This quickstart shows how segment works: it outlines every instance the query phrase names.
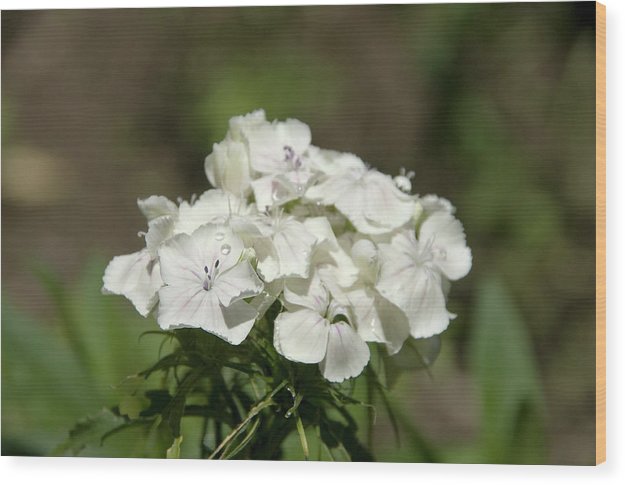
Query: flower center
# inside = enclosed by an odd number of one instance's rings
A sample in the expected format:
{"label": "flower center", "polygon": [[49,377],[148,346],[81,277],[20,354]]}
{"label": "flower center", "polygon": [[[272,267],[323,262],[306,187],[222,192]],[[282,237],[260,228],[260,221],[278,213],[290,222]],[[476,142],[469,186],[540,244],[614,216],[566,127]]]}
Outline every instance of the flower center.
{"label": "flower center", "polygon": [[435,261],[435,260],[442,261],[446,260],[447,254],[445,249],[435,244],[435,237],[433,236],[429,238],[425,244],[420,244],[420,248],[417,255],[415,259],[418,264],[426,264]]}
{"label": "flower center", "polygon": [[203,284],[202,286],[204,291],[209,291],[212,287],[212,285],[219,272],[220,261],[218,258],[211,267],[207,265],[204,266],[204,271],[205,275],[203,280]]}
{"label": "flower center", "polygon": [[283,147],[285,155],[284,159],[292,170],[297,171],[302,167],[303,163],[301,158],[295,153],[292,147],[287,145]]}

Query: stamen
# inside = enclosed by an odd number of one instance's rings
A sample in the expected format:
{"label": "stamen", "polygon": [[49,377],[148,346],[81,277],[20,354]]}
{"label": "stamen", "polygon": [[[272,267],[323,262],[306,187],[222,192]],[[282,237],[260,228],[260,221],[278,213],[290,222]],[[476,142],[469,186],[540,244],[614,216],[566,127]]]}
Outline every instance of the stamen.
{"label": "stamen", "polygon": [[292,160],[295,154],[293,148],[289,146],[284,146],[285,158],[286,161],[288,161]]}
{"label": "stamen", "polygon": [[207,266],[204,266],[204,270],[207,275],[209,272],[209,270]]}
{"label": "stamen", "polygon": [[217,269],[220,263],[220,261],[221,260],[217,259],[214,264],[215,269]]}

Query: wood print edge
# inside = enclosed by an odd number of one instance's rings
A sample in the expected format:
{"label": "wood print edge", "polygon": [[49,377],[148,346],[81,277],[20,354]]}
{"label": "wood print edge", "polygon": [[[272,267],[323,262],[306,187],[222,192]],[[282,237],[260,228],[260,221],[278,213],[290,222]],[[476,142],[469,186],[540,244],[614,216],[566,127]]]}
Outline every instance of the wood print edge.
{"label": "wood print edge", "polygon": [[600,464],[606,461],[606,226],[606,105],[606,6],[596,2],[596,174],[596,431],[596,442],[595,451],[596,464]]}

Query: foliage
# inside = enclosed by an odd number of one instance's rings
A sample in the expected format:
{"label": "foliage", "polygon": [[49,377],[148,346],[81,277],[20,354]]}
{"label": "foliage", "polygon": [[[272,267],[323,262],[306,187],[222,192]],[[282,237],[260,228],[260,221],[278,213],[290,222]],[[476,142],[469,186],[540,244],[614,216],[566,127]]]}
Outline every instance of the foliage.
{"label": "foliage", "polygon": [[[270,322],[266,319],[257,324],[249,338],[239,346],[232,346],[220,339],[199,329],[181,329],[169,332],[149,332],[161,335],[164,344],[170,346],[172,351],[159,359],[157,363],[128,379],[127,390],[136,403],[141,403],[138,414],[134,405],[115,406],[93,418],[78,424],[57,452],[75,454],[81,451],[87,437],[92,441],[105,440],[128,429],[159,430],[163,438],[160,442],[162,456],[181,456],[181,443],[186,443],[182,422],[186,418],[201,418],[202,430],[198,444],[203,458],[220,459],[243,458],[280,459],[282,441],[291,433],[298,433],[305,459],[310,457],[306,428],[313,430],[328,454],[339,459],[370,461],[372,457],[356,436],[357,424],[350,415],[348,405],[363,405],[349,395],[349,389],[328,383],[313,366],[299,365],[281,359],[263,334],[271,331]],[[146,382],[155,374],[161,374],[158,387],[145,390]]]}
{"label": "foliage", "polygon": [[[406,385],[413,387],[419,362],[409,356],[387,359],[382,352],[373,351],[368,373],[352,385],[329,385],[314,367],[278,359],[272,346],[262,345],[261,333],[271,331],[270,321],[264,321],[240,347],[231,346],[199,329],[184,329],[171,332],[153,331],[153,322],[137,318],[129,308],[99,295],[101,260],[94,259],[74,288],[65,288],[48,275],[48,285],[65,304],[64,318],[72,318],[77,329],[71,338],[61,318],[57,326],[43,325],[23,317],[4,302],[3,309],[3,395],[12,397],[3,401],[3,452],[7,454],[161,457],[241,459],[251,457],[292,459],[416,461],[437,462],[539,462],[544,460],[542,395],[526,330],[501,282],[494,278],[481,281],[470,346],[482,413],[480,444],[459,442],[443,448],[436,437],[420,432],[409,411]],[[419,352],[423,360],[434,361],[442,349],[438,339],[417,341],[404,351]],[[374,456],[367,451],[387,420],[396,437],[389,446],[374,446]],[[128,376],[129,371],[143,367],[144,371]],[[92,308],[80,302],[95,302]],[[89,416],[75,423],[77,416]],[[512,373],[514,385],[506,377]],[[158,362],[149,365],[159,353]]]}

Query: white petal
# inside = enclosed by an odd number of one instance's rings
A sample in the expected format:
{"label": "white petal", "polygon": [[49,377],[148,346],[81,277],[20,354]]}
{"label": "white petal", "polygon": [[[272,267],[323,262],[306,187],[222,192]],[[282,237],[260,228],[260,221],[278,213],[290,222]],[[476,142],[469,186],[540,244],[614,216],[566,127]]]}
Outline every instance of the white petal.
{"label": "white petal", "polygon": [[324,149],[310,145],[307,152],[310,168],[329,176],[346,173],[349,171],[354,171],[362,174],[366,171],[366,167],[363,161],[355,155],[350,153],[344,153],[332,150]]}
{"label": "white petal", "polygon": [[274,206],[287,202],[295,198],[294,192],[290,186],[285,184],[286,180],[281,179],[275,175],[266,175],[252,181],[251,184],[254,194],[256,205],[259,211],[263,211]]}
{"label": "white petal", "polygon": [[240,262],[226,271],[219,274],[215,279],[212,288],[216,293],[222,305],[226,306],[230,306],[233,301],[258,295],[263,290],[263,285],[248,261],[246,260]]}
{"label": "white petal", "polygon": [[419,249],[412,233],[398,233],[393,238],[391,244],[379,244],[380,266],[380,274],[376,288],[384,297],[397,306],[406,314],[409,322],[412,336],[416,338],[428,337],[441,332],[447,328],[450,318],[445,306],[445,300],[442,288],[442,279],[440,273],[428,263],[418,263]]}
{"label": "white petal", "polygon": [[197,244],[192,240],[191,236],[184,234],[180,234],[171,238],[159,248],[158,252],[163,282],[169,285],[196,285],[201,288],[202,282],[204,278],[203,268],[205,264]]}
{"label": "white petal", "polygon": [[328,340],[328,331],[330,326],[329,322],[314,311],[305,309],[294,312],[283,312],[276,316],[274,330],[274,342],[276,348],[283,356],[292,361],[306,363],[318,363],[325,357]]}
{"label": "white petal", "polygon": [[204,267],[211,269],[218,268],[221,274],[238,263],[241,254],[244,248],[241,240],[227,226],[211,224],[207,224],[197,229],[191,236],[184,234],[179,234],[171,238],[160,247],[158,252],[161,265],[161,273],[166,284],[171,285],[202,284],[205,277]]}
{"label": "white petal", "polygon": [[[401,293],[389,293],[384,285],[377,285],[382,295],[403,310],[409,321],[411,335],[415,338],[427,338],[442,332],[449,326],[450,316],[447,310],[440,276],[436,271],[423,267],[398,275],[399,280],[406,282]],[[408,276],[411,283],[407,284]]]}
{"label": "white petal", "polygon": [[249,191],[251,178],[250,173],[250,165],[249,158],[246,146],[241,142],[226,139],[220,143],[213,145],[213,152],[205,158],[205,171],[209,180],[214,187],[223,189],[240,196],[246,195]]}
{"label": "white petal", "polygon": [[246,128],[267,123],[265,111],[261,109],[259,109],[245,115],[232,117],[229,121],[229,129],[228,136],[235,140],[240,141],[244,140],[243,130]]}
{"label": "white petal", "polygon": [[382,295],[403,309],[406,304],[408,296],[407,290],[414,286],[415,274],[418,272],[416,259],[418,255],[417,248],[417,242],[412,235],[403,233],[399,233],[393,237],[391,244],[378,244],[379,252],[380,270],[378,280],[376,287]]}
{"label": "white petal", "polygon": [[386,346],[389,354],[393,355],[401,350],[403,344],[410,334],[410,328],[408,320],[404,312],[396,306],[376,292],[375,297],[375,307],[379,323],[378,332]]}
{"label": "white petal", "polygon": [[340,322],[335,324],[330,325],[326,355],[324,359],[320,364],[320,368],[323,376],[328,380],[332,382],[341,382],[346,379],[358,376],[363,370],[369,361],[370,355],[368,346],[350,325],[344,322]]}
{"label": "white petal", "polygon": [[312,248],[316,241],[316,237],[309,233],[305,226],[301,223],[293,219],[279,223],[279,227],[273,238],[273,243],[279,263],[279,277],[307,277],[309,270],[312,251]]}
{"label": "white petal", "polygon": [[227,307],[221,307],[225,325],[222,336],[215,332],[215,333],[234,345],[240,344],[248,335],[258,315],[257,311],[253,306],[242,300],[233,303]]}
{"label": "white petal", "polygon": [[257,268],[259,273],[265,282],[271,282],[277,279],[280,273],[280,267],[278,257],[274,245],[269,237],[261,237],[254,240],[254,247],[258,260]]}
{"label": "white petal", "polygon": [[171,328],[188,327],[201,327],[208,324],[211,320],[213,314],[221,313],[219,310],[219,303],[217,297],[211,292],[204,291],[200,285],[194,286],[188,285],[186,286],[165,286],[159,290],[159,304],[157,321],[160,327],[166,330]]}
{"label": "white petal", "polygon": [[432,245],[435,263],[450,280],[457,280],[467,275],[470,270],[472,263],[472,258],[470,249],[466,245],[466,237],[461,223],[450,214],[446,212],[439,212],[433,214],[425,220],[421,226],[419,233],[419,240],[423,242],[430,241]]}
{"label": "white petal", "polygon": [[284,285],[283,281],[281,280],[265,285],[263,291],[249,302],[256,310],[258,314],[258,318],[262,318],[272,305],[277,299],[279,294],[283,291]]}
{"label": "white petal", "polygon": [[210,223],[225,223],[230,216],[235,215],[245,215],[249,213],[249,209],[245,201],[232,193],[221,190],[212,189],[203,193],[193,205],[186,202],[181,203],[175,228],[175,233],[183,233],[190,234],[203,224]]}
{"label": "white petal", "polygon": [[408,222],[411,218],[414,212],[415,203],[414,198],[401,192],[394,184],[390,177],[377,171],[369,171],[365,176],[366,203],[364,213],[367,220],[374,225],[379,225],[389,230],[393,230]]}
{"label": "white petal", "polygon": [[355,241],[351,248],[351,256],[355,265],[359,271],[359,277],[364,281],[371,284],[374,284],[377,278],[378,272],[378,249],[372,241],[368,239],[363,238]]}
{"label": "white petal", "polygon": [[251,158],[252,167],[261,173],[272,174],[284,172],[287,165],[285,159],[285,147],[289,147],[298,155],[303,153],[310,143],[311,139],[310,127],[298,120],[290,119],[284,122],[264,123],[246,127],[242,131],[248,142]]}
{"label": "white petal", "polygon": [[283,294],[287,304],[289,304],[310,309],[320,314],[325,314],[327,308],[329,303],[329,296],[328,291],[316,271],[311,277],[306,279],[300,278],[287,279],[285,281]]}
{"label": "white petal", "polygon": [[359,288],[348,292],[347,295],[353,308],[356,319],[358,333],[365,341],[385,343],[390,354],[394,354],[400,350],[403,343],[410,334],[410,329],[406,315],[396,306],[381,296],[376,290],[365,288]]}
{"label": "white petal", "polygon": [[338,242],[330,224],[327,218],[323,217],[306,218],[304,222],[306,229],[317,238],[317,245],[315,248],[311,264],[314,266],[333,266],[335,270],[333,271],[329,268],[332,278],[335,279],[338,285],[345,287],[351,286],[356,280],[358,274],[358,270],[349,255],[346,253]]}
{"label": "white petal", "polygon": [[456,210],[449,200],[432,194],[429,194],[419,198],[420,205],[421,205],[426,215],[430,215],[436,212],[441,211],[446,212],[453,215]]}
{"label": "white petal", "polygon": [[413,197],[403,193],[396,187],[390,177],[374,170],[363,173],[353,170],[342,173],[338,173],[318,185],[307,190],[306,197],[327,204],[334,204],[339,211],[344,214],[359,231],[365,234],[381,234],[396,229],[409,221],[414,213],[415,202]]}
{"label": "white petal", "polygon": [[325,205],[334,205],[344,194],[351,194],[358,180],[363,174],[353,171],[341,171],[329,177],[324,181],[307,189],[306,194],[306,198],[315,201],[320,202]]}
{"label": "white petal", "polygon": [[251,185],[254,192],[255,199],[258,210],[263,211],[271,207],[284,204],[288,202],[299,198],[304,195],[308,182],[313,174],[304,170],[296,170],[284,171],[280,173],[266,175],[252,181]]}
{"label": "white petal", "polygon": [[175,220],[173,216],[161,216],[149,221],[147,234],[145,235],[146,246],[152,257],[156,257],[158,249],[163,242],[172,237],[175,223]]}
{"label": "white petal", "polygon": [[159,325],[164,329],[184,327],[191,327],[200,328],[216,335],[232,344],[237,345],[245,339],[254,323],[257,314],[254,308],[242,301],[235,302],[231,306],[226,308],[219,304],[219,300],[214,292],[204,290],[200,287],[195,288],[191,286],[181,287],[165,286],[158,291],[160,300],[158,318]]}
{"label": "white petal", "polygon": [[153,261],[148,251],[144,249],[138,252],[113,258],[107,266],[103,279],[103,292],[122,295],[129,299],[142,316],[146,316],[158,300],[157,291],[163,284],[160,274],[159,262]]}
{"label": "white petal", "polygon": [[163,196],[153,195],[145,199],[138,199],[137,202],[138,206],[141,211],[149,221],[161,216],[174,216],[178,213],[178,208],[175,203]]}
{"label": "white petal", "polygon": [[447,312],[445,300],[441,286],[440,277],[437,273],[431,272],[424,272],[423,278],[420,282],[416,282],[410,307],[405,310],[409,319],[411,330],[411,335],[415,338],[426,338],[441,333],[448,327],[451,315]]}

